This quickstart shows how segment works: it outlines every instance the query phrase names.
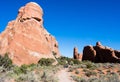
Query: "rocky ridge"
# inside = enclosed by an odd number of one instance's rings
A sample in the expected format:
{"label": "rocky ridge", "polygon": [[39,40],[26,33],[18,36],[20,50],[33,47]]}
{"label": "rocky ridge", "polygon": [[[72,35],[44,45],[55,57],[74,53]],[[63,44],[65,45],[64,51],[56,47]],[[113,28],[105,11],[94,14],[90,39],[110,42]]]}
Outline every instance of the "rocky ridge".
{"label": "rocky ridge", "polygon": [[120,63],[120,51],[115,50],[109,47],[103,46],[99,41],[98,43],[97,41],[96,46],[90,46],[92,45],[88,46],[85,46],[83,50],[83,55],[82,60],[88,60],[93,62],[102,63],[108,63],[106,62],[115,63]]}

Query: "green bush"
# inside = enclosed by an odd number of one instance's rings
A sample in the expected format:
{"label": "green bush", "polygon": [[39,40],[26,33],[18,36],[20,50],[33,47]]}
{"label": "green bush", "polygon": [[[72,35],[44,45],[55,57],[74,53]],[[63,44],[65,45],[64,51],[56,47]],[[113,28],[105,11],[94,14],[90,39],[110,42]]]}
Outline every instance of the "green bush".
{"label": "green bush", "polygon": [[13,70],[15,74],[16,73],[18,75],[22,73],[21,69],[19,68],[21,67],[15,66]]}
{"label": "green bush", "polygon": [[82,77],[75,76],[71,76],[75,82],[90,82],[88,81],[87,80],[85,77],[80,78]]}
{"label": "green bush", "polygon": [[68,62],[69,58],[67,57],[60,56],[62,57],[58,58],[57,57],[58,62],[60,65],[64,65],[68,64]]}
{"label": "green bush", "polygon": [[15,73],[18,75],[23,73],[26,74],[27,73],[27,69],[29,67],[26,65],[22,65],[21,67],[15,66],[13,72],[14,70],[14,74]]}
{"label": "green bush", "polygon": [[83,64],[86,65],[86,68],[93,70],[97,68],[95,64],[96,63],[94,63],[90,61],[83,61]]}
{"label": "green bush", "polygon": [[73,72],[74,68],[69,68],[68,72]]}
{"label": "green bush", "polygon": [[80,60],[74,59],[72,60],[74,64],[80,64],[82,62],[78,61]]}
{"label": "green bush", "polygon": [[54,59],[48,58],[43,58],[39,60],[38,63],[39,65],[44,66],[48,66],[52,65],[55,61]]}
{"label": "green bush", "polygon": [[98,74],[96,72],[89,70],[91,71],[88,71],[84,74],[89,77],[92,76],[96,76]]}
{"label": "green bush", "polygon": [[9,58],[7,53],[6,52],[5,56],[1,56],[0,54],[0,66],[4,67],[5,69],[9,70],[13,67],[12,62],[13,61]]}
{"label": "green bush", "polygon": [[69,65],[80,64],[80,61],[75,59],[62,56],[59,58],[57,58],[58,62],[60,65],[64,65],[68,64]]}
{"label": "green bush", "polygon": [[27,72],[27,70],[28,66],[24,64],[24,65],[21,66],[20,69],[22,72],[22,73],[26,74]]}

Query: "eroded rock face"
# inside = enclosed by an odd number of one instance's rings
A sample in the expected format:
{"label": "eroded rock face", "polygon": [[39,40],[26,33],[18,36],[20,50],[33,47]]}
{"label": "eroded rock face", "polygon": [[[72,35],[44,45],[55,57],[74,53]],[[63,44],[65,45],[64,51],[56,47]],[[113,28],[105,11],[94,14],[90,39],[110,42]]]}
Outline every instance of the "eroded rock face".
{"label": "eroded rock face", "polygon": [[114,50],[115,55],[119,58],[120,58],[120,51]]}
{"label": "eroded rock face", "polygon": [[83,50],[83,58],[81,59],[85,60],[88,60],[94,62],[95,60],[96,52],[93,47],[94,46],[89,45],[91,46],[85,46]]}
{"label": "eroded rock face", "polygon": [[16,19],[8,23],[8,24],[4,32],[1,33],[0,38],[0,54],[3,55],[6,53],[8,53],[10,58],[12,59],[14,64],[19,65],[26,64],[37,63],[40,58],[54,58],[53,53],[51,52],[55,52],[57,55],[55,56],[59,57],[60,55],[58,48],[58,44],[55,38],[49,33],[47,31],[43,26],[43,18],[42,20],[43,13],[42,9],[37,3],[31,2],[25,5],[25,6],[20,8],[19,11],[18,15]]}
{"label": "eroded rock face", "polygon": [[94,62],[107,63],[105,62],[116,63],[120,63],[120,52],[116,50],[111,49],[113,48],[107,48],[109,47],[102,46],[100,42],[98,42],[97,41],[96,46],[88,46],[84,47],[83,54],[83,58],[81,59],[86,60],[88,60]]}
{"label": "eroded rock face", "polygon": [[43,21],[42,17],[43,15],[43,11],[41,7],[36,3],[32,2],[29,3],[25,5],[25,6],[20,8],[18,14],[17,20],[23,22],[32,18],[36,20],[37,20],[37,21],[42,23]]}

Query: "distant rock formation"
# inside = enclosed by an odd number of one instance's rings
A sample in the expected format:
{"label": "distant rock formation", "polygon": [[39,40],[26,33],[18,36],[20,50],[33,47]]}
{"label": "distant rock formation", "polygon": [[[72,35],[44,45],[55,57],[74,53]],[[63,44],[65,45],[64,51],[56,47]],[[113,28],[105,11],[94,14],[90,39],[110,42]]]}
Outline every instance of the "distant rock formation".
{"label": "distant rock formation", "polygon": [[91,46],[85,46],[83,52],[83,56],[82,60],[88,60],[94,62],[96,56],[96,52],[93,47],[94,46],[89,45]]}
{"label": "distant rock formation", "polygon": [[57,54],[56,55],[58,58],[60,55],[58,48],[58,44],[55,38],[49,33],[47,31],[43,26],[43,21],[42,17],[43,15],[43,11],[41,7],[36,3],[35,2],[31,2],[27,4],[19,9],[18,15],[16,19],[8,23],[8,24],[5,31],[0,34],[0,54],[3,55],[6,53],[8,53],[10,58],[12,59],[13,63],[20,66],[20,65],[25,64],[37,63],[40,58],[54,58],[53,52]]}
{"label": "distant rock formation", "polygon": [[109,47],[102,46],[100,42],[98,42],[97,41],[96,46],[85,46],[83,52],[83,56],[82,60],[88,60],[93,62],[97,62],[100,63],[98,62],[103,63],[109,62],[112,63],[120,63],[120,52],[116,50],[111,49],[113,48],[107,48]]}
{"label": "distant rock formation", "polygon": [[75,47],[73,51],[73,55],[74,59],[77,59],[81,61],[82,59],[82,54],[78,53],[78,49]]}

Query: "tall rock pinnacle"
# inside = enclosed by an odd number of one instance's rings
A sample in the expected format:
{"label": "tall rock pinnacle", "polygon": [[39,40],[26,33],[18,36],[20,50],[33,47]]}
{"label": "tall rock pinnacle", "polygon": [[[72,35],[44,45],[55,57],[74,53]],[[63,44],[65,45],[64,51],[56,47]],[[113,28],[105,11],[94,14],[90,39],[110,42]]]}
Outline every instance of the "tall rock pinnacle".
{"label": "tall rock pinnacle", "polygon": [[18,15],[16,19],[8,23],[7,27],[6,27],[5,31],[0,34],[0,54],[3,55],[6,53],[8,53],[9,56],[12,60],[14,64],[19,65],[26,64],[37,63],[40,58],[54,58],[53,52],[56,53],[57,58],[60,54],[58,48],[58,44],[55,38],[49,33],[47,31],[43,26],[43,20],[42,15],[43,17],[43,11],[41,7],[36,3],[35,2],[31,2],[29,3],[28,3],[24,6],[19,9]]}
{"label": "tall rock pinnacle", "polygon": [[80,61],[82,60],[82,54],[78,53],[78,49],[75,47],[74,46],[73,53],[73,58],[76,59]]}

